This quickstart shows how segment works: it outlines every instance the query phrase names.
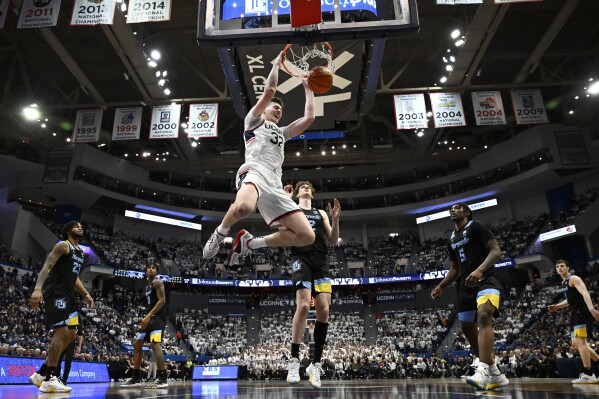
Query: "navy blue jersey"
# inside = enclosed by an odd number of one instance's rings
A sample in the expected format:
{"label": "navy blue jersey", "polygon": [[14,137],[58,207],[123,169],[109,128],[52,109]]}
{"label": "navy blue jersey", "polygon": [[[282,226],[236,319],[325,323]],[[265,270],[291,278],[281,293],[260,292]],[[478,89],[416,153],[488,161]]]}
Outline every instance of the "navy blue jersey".
{"label": "navy blue jersey", "polygon": [[74,246],[68,241],[66,241],[69,246],[69,253],[61,256],[50,271],[45,286],[44,291],[50,294],[64,293],[69,294],[73,293],[76,280],[80,272],[84,262],[84,255],[82,251]]}
{"label": "navy blue jersey", "polygon": [[[460,268],[460,277],[461,285],[463,285],[467,277],[484,262],[490,251],[484,246],[487,242],[495,238],[493,234],[488,228],[478,221],[469,221],[462,229],[452,232],[448,248],[450,260],[459,262]],[[494,274],[494,265],[483,274],[483,280]]]}
{"label": "navy blue jersey", "polygon": [[[161,281],[156,276],[146,287],[145,291],[148,311],[152,310],[158,301],[159,300],[156,289],[155,284],[157,281]],[[155,317],[166,318],[166,303],[155,315]]]}
{"label": "navy blue jersey", "polygon": [[562,283],[562,285],[565,296],[570,308],[574,309],[578,308],[582,308],[587,309],[587,306],[582,295],[577,288],[569,285],[570,280],[571,276],[570,274]]}
{"label": "navy blue jersey", "polygon": [[296,255],[309,253],[312,254],[327,254],[328,251],[327,246],[327,241],[324,226],[324,220],[322,215],[318,209],[313,207],[309,210],[301,209],[308,220],[315,234],[315,240],[313,244],[302,247],[291,247],[291,254]]}

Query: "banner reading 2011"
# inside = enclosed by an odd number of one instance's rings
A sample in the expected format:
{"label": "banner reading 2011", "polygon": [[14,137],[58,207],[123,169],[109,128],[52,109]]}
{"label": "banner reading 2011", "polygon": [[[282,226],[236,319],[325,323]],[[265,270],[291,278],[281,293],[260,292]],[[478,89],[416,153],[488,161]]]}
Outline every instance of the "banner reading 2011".
{"label": "banner reading 2011", "polygon": [[56,26],[61,4],[61,0],[23,0],[19,16],[17,27],[19,29],[43,28],[47,27]]}
{"label": "banner reading 2011", "polygon": [[74,130],[74,143],[82,143],[97,142],[99,139],[103,110],[101,109],[93,109],[91,110],[82,110],[77,112]]}
{"label": "banner reading 2011", "polygon": [[218,137],[217,123],[218,113],[218,104],[191,104],[189,111],[188,137],[195,138]]}
{"label": "banner reading 2011", "polygon": [[407,95],[394,95],[394,104],[396,124],[396,130],[407,129],[428,128],[426,106],[423,94],[409,94]]}
{"label": "banner reading 2011", "polygon": [[112,25],[114,17],[116,0],[91,1],[89,0],[75,0],[70,23],[72,25],[85,25],[90,26],[102,24]]}
{"label": "banner reading 2011", "polygon": [[516,119],[516,123],[519,125],[524,124],[530,124],[549,123],[542,96],[539,89],[532,89],[528,90],[512,90],[511,93],[512,102]]}
{"label": "banner reading 2011", "polygon": [[459,93],[429,93],[435,124],[435,128],[446,127],[451,127],[466,126],[463,108],[460,95]]}
{"label": "banner reading 2011", "polygon": [[181,108],[181,104],[169,104],[171,105],[159,106],[154,107],[152,112],[150,132],[149,139],[163,139],[178,138]]}
{"label": "banner reading 2011", "polygon": [[159,22],[164,21],[169,21],[171,14],[171,0],[130,0],[127,15],[127,23]]}

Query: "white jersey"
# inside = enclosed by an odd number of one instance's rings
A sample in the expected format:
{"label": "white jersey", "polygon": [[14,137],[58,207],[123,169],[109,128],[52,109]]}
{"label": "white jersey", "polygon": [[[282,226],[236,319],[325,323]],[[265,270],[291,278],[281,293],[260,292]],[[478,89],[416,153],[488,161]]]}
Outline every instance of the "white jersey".
{"label": "white jersey", "polygon": [[245,164],[258,164],[266,168],[270,173],[274,172],[280,180],[282,177],[282,166],[284,159],[284,143],[290,139],[288,126],[279,128],[274,122],[266,121],[261,116],[255,117],[251,110],[247,115],[244,122]]}

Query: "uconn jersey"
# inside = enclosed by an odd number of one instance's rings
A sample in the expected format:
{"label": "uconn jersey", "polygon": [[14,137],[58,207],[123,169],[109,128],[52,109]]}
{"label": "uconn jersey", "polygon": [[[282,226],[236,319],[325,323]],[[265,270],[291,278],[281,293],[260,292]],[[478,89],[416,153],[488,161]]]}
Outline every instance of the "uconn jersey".
{"label": "uconn jersey", "polygon": [[287,127],[279,127],[273,122],[263,120],[261,116],[255,117],[250,110],[245,119],[245,129],[244,133],[245,151],[245,160],[246,164],[257,164],[264,167],[270,173],[275,173],[280,181],[282,175],[282,166],[284,159],[284,143],[290,139],[289,133]]}

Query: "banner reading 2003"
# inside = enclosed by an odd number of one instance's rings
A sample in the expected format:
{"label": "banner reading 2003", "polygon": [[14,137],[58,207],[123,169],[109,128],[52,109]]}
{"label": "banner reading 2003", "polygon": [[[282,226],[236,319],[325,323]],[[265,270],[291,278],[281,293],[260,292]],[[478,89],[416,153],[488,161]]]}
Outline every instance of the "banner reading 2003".
{"label": "banner reading 2003", "polygon": [[427,114],[425,102],[423,94],[410,94],[406,95],[394,95],[394,105],[396,120],[396,130],[405,129],[410,129],[427,128],[428,126],[426,113]]}
{"label": "banner reading 2003", "polygon": [[189,124],[188,129],[189,131],[188,136],[192,138],[218,137],[217,123],[218,113],[218,104],[191,104],[189,111]]}
{"label": "banner reading 2003", "polygon": [[435,128],[446,127],[466,126],[463,107],[459,93],[430,93],[430,97],[435,124]]}

